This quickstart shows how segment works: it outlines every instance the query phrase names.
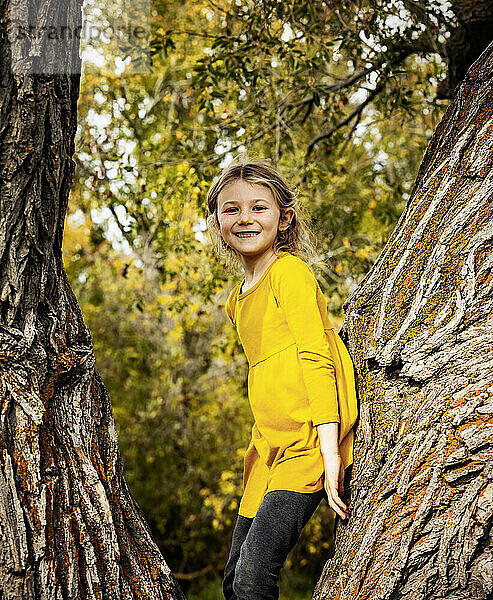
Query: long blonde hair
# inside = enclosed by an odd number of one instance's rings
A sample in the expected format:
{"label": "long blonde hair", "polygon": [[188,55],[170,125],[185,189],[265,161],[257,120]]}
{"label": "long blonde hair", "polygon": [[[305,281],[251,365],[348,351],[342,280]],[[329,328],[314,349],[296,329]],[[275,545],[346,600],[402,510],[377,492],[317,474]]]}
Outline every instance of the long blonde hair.
{"label": "long blonde hair", "polygon": [[287,251],[301,258],[312,266],[321,264],[320,255],[317,248],[318,240],[307,224],[307,218],[299,202],[296,189],[290,186],[280,172],[265,160],[244,160],[239,162],[234,162],[224,169],[217,180],[210,188],[207,195],[207,207],[208,213],[206,219],[208,230],[211,236],[214,250],[220,259],[224,260],[227,269],[235,273],[240,273],[242,266],[238,253],[222,239],[219,229],[219,220],[217,212],[217,203],[219,194],[226,186],[239,180],[262,185],[269,189],[276,200],[282,216],[286,208],[291,208],[295,211],[290,224],[284,231],[278,231],[274,244],[274,252],[278,254],[283,251]]}

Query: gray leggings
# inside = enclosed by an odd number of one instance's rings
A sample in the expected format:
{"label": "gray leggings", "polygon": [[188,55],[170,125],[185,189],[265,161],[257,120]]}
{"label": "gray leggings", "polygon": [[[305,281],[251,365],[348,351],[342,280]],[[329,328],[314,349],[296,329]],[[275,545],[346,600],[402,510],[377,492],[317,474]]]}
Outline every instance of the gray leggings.
{"label": "gray leggings", "polygon": [[303,493],[288,491],[272,491],[267,493],[254,518],[249,518],[239,515],[234,529],[229,557],[224,571],[223,592],[226,600],[279,600],[278,578],[287,556],[298,540],[302,530],[326,493],[323,489],[314,493]]}
{"label": "gray leggings", "polygon": [[[229,557],[224,571],[223,584],[223,592],[226,600],[279,600],[278,578],[287,556],[296,544],[304,527],[323,498],[327,499],[326,491],[323,489],[314,493],[303,493],[288,491],[273,491],[266,494],[254,518],[247,518],[239,515],[234,529]],[[350,483],[352,472],[352,464],[345,470],[343,500],[347,503],[350,498]],[[336,515],[336,523],[341,519]]]}

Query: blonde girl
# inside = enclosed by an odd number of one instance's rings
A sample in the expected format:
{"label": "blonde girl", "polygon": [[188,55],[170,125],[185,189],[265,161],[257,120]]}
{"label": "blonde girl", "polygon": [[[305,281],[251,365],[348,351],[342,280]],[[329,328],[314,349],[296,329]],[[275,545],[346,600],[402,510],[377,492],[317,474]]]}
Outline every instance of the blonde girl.
{"label": "blonde girl", "polygon": [[244,458],[243,492],[223,580],[223,590],[226,600],[277,600],[279,596],[278,579],[286,558],[323,497],[342,520],[350,515],[343,499],[345,474],[348,485],[357,412],[353,365],[347,350],[329,320],[325,298],[308,263],[314,255],[310,232],[301,213],[295,193],[278,171],[265,161],[245,161],[228,166],[209,190],[207,223],[217,250],[230,267],[242,266],[244,279],[231,290],[225,306],[226,313],[236,329],[248,361],[248,396],[254,419],[251,439]]}

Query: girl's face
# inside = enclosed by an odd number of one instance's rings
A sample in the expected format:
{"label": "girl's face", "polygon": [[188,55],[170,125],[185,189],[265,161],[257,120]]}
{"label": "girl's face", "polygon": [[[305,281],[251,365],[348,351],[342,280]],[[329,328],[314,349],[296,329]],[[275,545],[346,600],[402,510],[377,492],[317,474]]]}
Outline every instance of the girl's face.
{"label": "girl's face", "polygon": [[287,228],[294,214],[293,209],[286,209],[284,217],[280,219],[281,213],[276,201],[269,187],[241,180],[237,180],[224,187],[218,195],[217,206],[220,234],[225,242],[243,256],[253,257],[262,255],[272,250],[278,230]]}

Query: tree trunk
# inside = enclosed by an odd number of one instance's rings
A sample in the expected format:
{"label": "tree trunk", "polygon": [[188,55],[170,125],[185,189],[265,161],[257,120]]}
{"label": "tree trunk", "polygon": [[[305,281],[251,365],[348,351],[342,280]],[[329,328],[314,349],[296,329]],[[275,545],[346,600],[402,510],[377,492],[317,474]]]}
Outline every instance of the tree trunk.
{"label": "tree trunk", "polygon": [[489,598],[493,585],[493,545],[491,535],[493,508],[493,179],[493,43],[472,66],[429,145],[407,207],[375,265],[346,302],[346,320],[342,331],[356,366],[360,406],[350,500],[352,514],[348,522],[338,522],[334,555],[326,564],[313,599],[364,600],[464,600]]}
{"label": "tree trunk", "polygon": [[445,46],[447,65],[447,77],[439,83],[437,90],[437,97],[442,99],[447,98],[453,98],[456,87],[463,79],[470,66],[479,56],[493,39],[493,13],[491,0],[451,0],[451,9],[457,21],[457,26],[451,30]]}
{"label": "tree trunk", "polygon": [[[20,23],[27,24],[28,13],[49,14],[50,1],[0,0],[1,112],[0,325],[0,598],[16,600],[49,599],[180,599],[184,597],[151,536],[142,513],[128,489],[123,474],[110,400],[96,369],[91,338],[63,268],[61,247],[68,197],[74,169],[73,154],[80,72],[78,41],[75,37],[68,55],[53,55],[51,64],[69,74],[27,74],[37,51],[31,48],[32,59],[22,60],[21,50],[14,42],[11,49],[7,35]],[[62,5],[71,26],[80,26],[82,0],[70,0]],[[16,70],[11,65],[11,53],[16,63]]]}

